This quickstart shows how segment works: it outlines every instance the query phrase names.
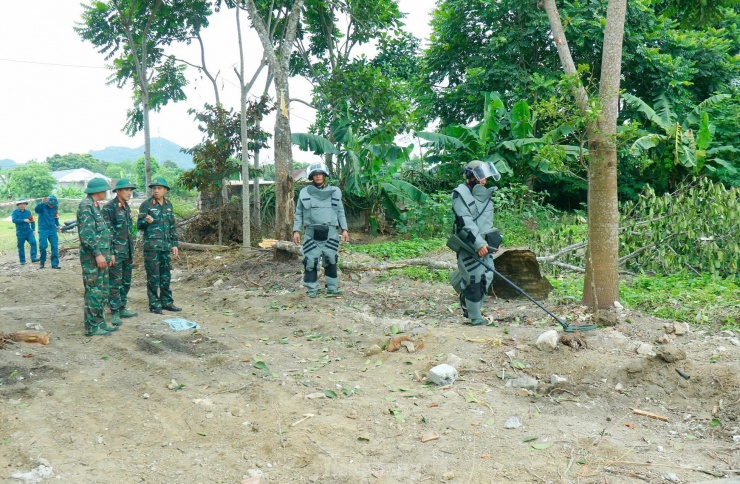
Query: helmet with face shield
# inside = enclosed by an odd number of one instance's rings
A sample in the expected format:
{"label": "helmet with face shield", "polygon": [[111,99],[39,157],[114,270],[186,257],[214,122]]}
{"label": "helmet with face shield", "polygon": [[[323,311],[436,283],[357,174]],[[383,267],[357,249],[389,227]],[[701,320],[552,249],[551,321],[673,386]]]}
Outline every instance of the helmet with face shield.
{"label": "helmet with face shield", "polygon": [[465,165],[464,170],[464,175],[466,179],[474,177],[479,181],[488,178],[493,178],[494,181],[497,181],[502,177],[492,162],[485,162],[478,160],[473,160]]}
{"label": "helmet with face shield", "polygon": [[317,163],[312,163],[307,167],[306,172],[307,179],[310,181],[312,180],[314,175],[318,173],[322,173],[326,177],[330,176],[329,175],[326,165],[322,162],[315,162]]}

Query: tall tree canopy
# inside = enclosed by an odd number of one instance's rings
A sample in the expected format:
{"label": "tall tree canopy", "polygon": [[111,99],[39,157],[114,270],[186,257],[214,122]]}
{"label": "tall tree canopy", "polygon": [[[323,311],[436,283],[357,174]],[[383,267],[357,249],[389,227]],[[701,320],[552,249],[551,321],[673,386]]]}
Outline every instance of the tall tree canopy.
{"label": "tall tree canopy", "polygon": [[179,101],[186,98],[182,89],[186,82],[183,72],[185,67],[176,63],[174,58],[166,55],[165,48],[175,42],[189,42],[201,28],[206,26],[210,12],[210,2],[205,0],[109,0],[96,1],[84,6],[82,20],[75,29],[82,39],[91,43],[112,62],[113,73],[110,77],[110,83],[114,83],[120,88],[131,82],[134,86],[134,107],[129,111],[125,131],[132,135],[143,129],[145,138],[146,186],[151,181],[150,153],[150,133],[149,114],[152,109],[157,110],[171,101]]}

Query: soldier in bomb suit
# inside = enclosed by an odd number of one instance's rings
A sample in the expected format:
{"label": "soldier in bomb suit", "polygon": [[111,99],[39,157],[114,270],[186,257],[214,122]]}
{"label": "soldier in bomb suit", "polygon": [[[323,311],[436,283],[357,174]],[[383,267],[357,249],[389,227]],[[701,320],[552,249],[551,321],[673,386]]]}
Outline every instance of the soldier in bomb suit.
{"label": "soldier in bomb suit", "polygon": [[171,276],[172,256],[177,258],[179,254],[175,217],[172,203],[164,197],[169,188],[167,181],[162,177],[155,177],[149,185],[154,195],[146,200],[140,205],[137,224],[139,230],[143,235],[144,262],[147,275],[147,291],[150,312],[157,314],[162,314],[162,310],[175,311],[182,311],[179,307],[175,306],[170,286]]}
{"label": "soldier in bomb suit", "polygon": [[127,318],[139,315],[126,309],[127,297],[131,284],[133,264],[134,244],[132,233],[133,224],[131,214],[131,209],[128,203],[136,187],[126,178],[118,180],[113,190],[117,196],[103,206],[103,212],[111,230],[112,242],[112,252],[115,257],[115,263],[109,268],[110,290],[109,300],[111,311],[111,320],[113,324],[118,325],[122,324],[121,318]]}
{"label": "soldier in bomb suit", "polygon": [[[493,226],[494,208],[492,198],[495,187],[485,188],[488,177],[498,181],[500,176],[493,163],[474,160],[465,165],[464,174],[466,181],[455,188],[452,195],[452,207],[455,218],[454,232],[477,252],[478,257],[493,268],[493,258],[488,247],[493,246],[499,251],[500,236]],[[488,323],[480,314],[483,300],[493,279],[493,274],[489,271],[472,255],[463,250],[457,253],[458,271],[452,282],[455,290],[459,295],[463,315],[470,319],[470,325],[480,325]]]}
{"label": "soldier in bomb suit", "polygon": [[85,291],[84,302],[84,324],[86,336],[107,335],[116,330],[116,326],[109,326],[106,321],[104,309],[108,305],[109,291],[109,277],[108,268],[115,263],[115,258],[111,253],[111,235],[100,206],[109,188],[108,184],[103,178],[93,178],[88,183],[87,187],[84,191],[87,195],[79,204],[77,212],[77,222],[80,244],[79,254]]}
{"label": "soldier in bomb suit", "polygon": [[322,163],[312,163],[307,169],[307,177],[311,184],[301,190],[296,203],[293,230],[293,240],[296,245],[300,244],[300,229],[304,228],[303,254],[304,258],[304,273],[303,284],[307,289],[307,297],[316,298],[318,289],[318,267],[320,260],[324,268],[326,291],[328,295],[339,295],[337,265],[340,240],[346,243],[349,239],[348,228],[340,188],[325,184],[328,173],[326,166]]}

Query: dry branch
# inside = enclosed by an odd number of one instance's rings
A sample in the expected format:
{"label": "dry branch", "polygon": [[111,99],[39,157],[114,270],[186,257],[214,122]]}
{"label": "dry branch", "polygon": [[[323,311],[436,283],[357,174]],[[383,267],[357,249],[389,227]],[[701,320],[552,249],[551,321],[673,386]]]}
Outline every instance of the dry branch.
{"label": "dry branch", "polygon": [[227,246],[217,245],[197,244],[185,242],[179,242],[179,248],[188,250],[201,251],[226,251],[231,249]]}

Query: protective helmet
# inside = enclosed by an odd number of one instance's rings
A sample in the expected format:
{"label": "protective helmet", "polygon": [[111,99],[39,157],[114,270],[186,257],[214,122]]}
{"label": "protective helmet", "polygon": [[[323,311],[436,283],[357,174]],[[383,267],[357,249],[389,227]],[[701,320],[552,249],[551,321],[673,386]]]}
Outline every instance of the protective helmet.
{"label": "protective helmet", "polygon": [[24,205],[28,205],[29,202],[24,198],[21,198],[17,200],[15,204],[17,206]]}
{"label": "protective helmet", "polygon": [[52,207],[56,207],[58,204],[58,200],[56,196],[52,195],[51,194],[48,198],[47,203],[48,206]]}
{"label": "protective helmet", "polygon": [[161,186],[169,190],[170,188],[165,178],[163,177],[156,177],[149,183],[149,188],[151,188],[155,186]]}
{"label": "protective helmet", "polygon": [[127,178],[123,178],[119,180],[118,181],[113,189],[114,192],[120,189],[130,188],[135,190],[136,186]]}
{"label": "protective helmet", "polygon": [[464,177],[467,179],[474,177],[479,181],[488,178],[493,178],[496,182],[502,177],[492,162],[485,162],[478,160],[473,160],[465,165],[464,170]]}
{"label": "protective helmet", "polygon": [[329,174],[325,164],[322,162],[317,162],[309,165],[306,170],[307,178],[311,182],[314,174],[320,173],[324,174],[325,178],[329,176]]}
{"label": "protective helmet", "polygon": [[89,181],[84,193],[88,194],[92,194],[96,193],[105,192],[110,188],[106,180],[98,177],[99,178],[94,178]]}

